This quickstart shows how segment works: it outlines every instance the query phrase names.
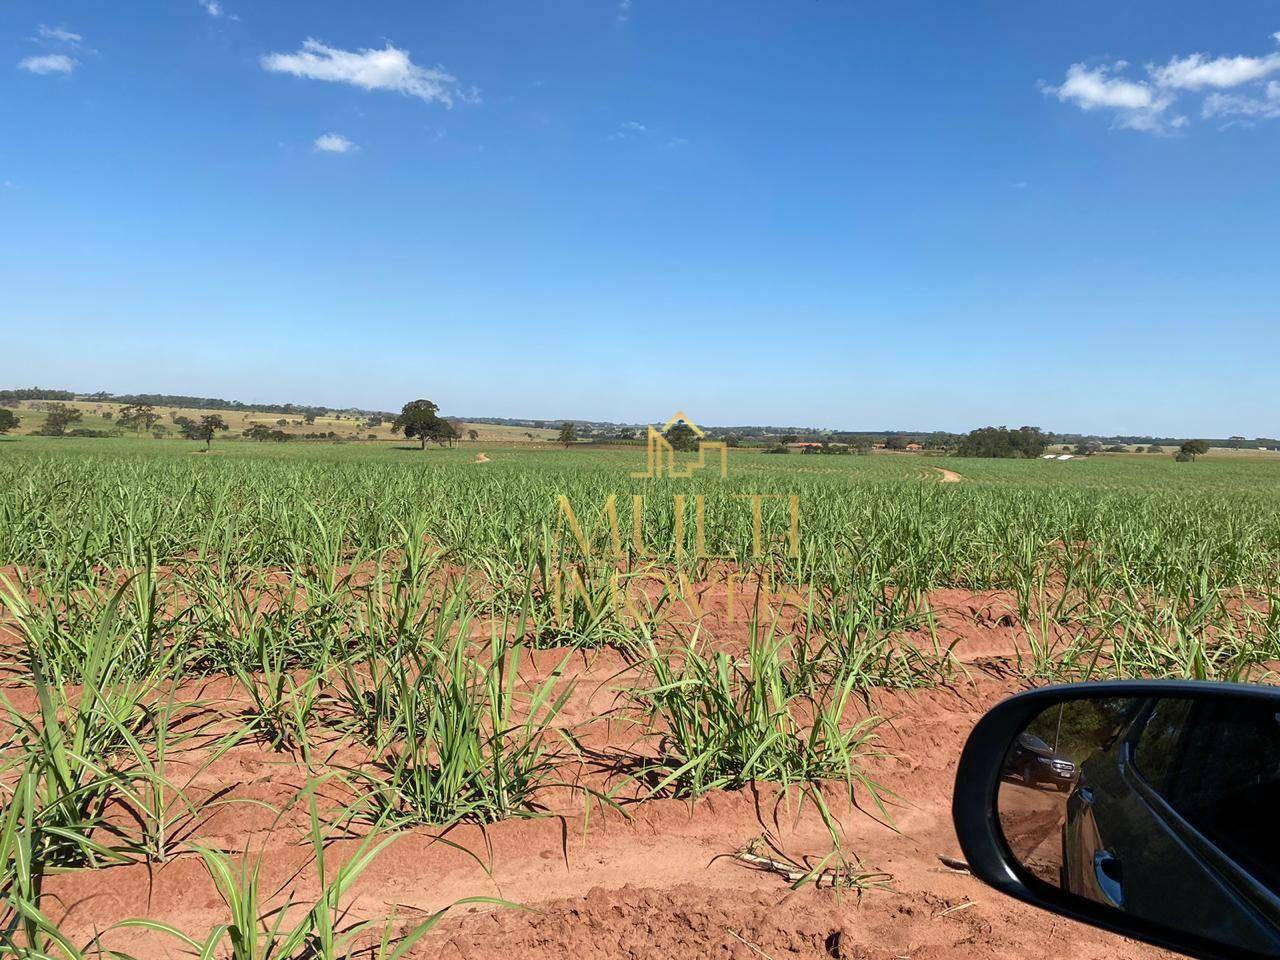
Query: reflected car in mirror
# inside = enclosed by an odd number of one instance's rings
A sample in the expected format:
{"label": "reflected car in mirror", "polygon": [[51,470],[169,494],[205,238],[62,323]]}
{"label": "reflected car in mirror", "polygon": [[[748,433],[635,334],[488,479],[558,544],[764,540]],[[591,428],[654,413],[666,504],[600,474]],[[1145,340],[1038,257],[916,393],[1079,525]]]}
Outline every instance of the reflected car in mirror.
{"label": "reflected car in mirror", "polygon": [[1205,683],[1123,682],[1044,689],[1009,699],[982,719],[969,739],[958,773],[954,809],[958,836],[976,875],[1006,892],[1051,910],[1196,956],[1280,956],[1280,833],[1273,824],[1280,796],[1280,690]]}

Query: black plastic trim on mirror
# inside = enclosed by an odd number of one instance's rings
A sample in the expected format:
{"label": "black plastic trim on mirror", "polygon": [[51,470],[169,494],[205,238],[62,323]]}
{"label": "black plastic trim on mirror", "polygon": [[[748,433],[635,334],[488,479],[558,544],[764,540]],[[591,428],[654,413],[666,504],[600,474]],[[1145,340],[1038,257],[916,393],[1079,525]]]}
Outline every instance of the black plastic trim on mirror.
{"label": "black plastic trim on mirror", "polygon": [[1054,887],[1023,869],[1005,841],[997,811],[997,798],[1003,763],[1010,744],[1038,714],[1058,703],[1089,698],[1116,697],[1200,699],[1219,698],[1266,700],[1280,708],[1280,688],[1213,682],[1173,681],[1108,681],[1049,687],[1019,694],[1000,703],[979,721],[966,742],[957,771],[952,812],[960,846],[973,875],[1002,892],[1043,909],[1170,950],[1209,960],[1234,960],[1238,958],[1260,958],[1266,955],[1225,945],[1104,906]]}

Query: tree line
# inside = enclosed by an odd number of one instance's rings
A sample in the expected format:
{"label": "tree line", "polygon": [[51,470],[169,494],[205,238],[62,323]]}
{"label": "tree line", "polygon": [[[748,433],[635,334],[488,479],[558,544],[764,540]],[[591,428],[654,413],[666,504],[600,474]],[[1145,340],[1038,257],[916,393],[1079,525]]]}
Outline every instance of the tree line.
{"label": "tree line", "polygon": [[382,418],[391,415],[384,411],[369,411],[352,408],[338,409],[321,405],[248,403],[220,398],[162,394],[116,394],[104,391],[87,394],[80,394],[67,390],[32,387],[0,390],[0,406],[31,400],[102,402],[136,405],[258,413],[278,413],[296,416],[325,416],[339,413],[353,416]]}
{"label": "tree line", "polygon": [[[963,457],[990,458],[1032,459],[1042,457],[1052,441],[1051,437],[1036,427],[1026,426],[1015,429],[989,426],[974,430],[961,438],[955,448],[955,455]],[[1190,462],[1209,452],[1210,444],[1205,439],[1183,441],[1173,456],[1179,462]],[[1075,456],[1089,456],[1102,452],[1124,453],[1129,451],[1128,447],[1118,444],[1106,446],[1098,440],[1080,440],[1072,450]],[[1164,447],[1157,443],[1135,448],[1136,453],[1160,454],[1164,452]]]}
{"label": "tree line", "polygon": [[1049,445],[1049,438],[1037,427],[1025,426],[1015,429],[989,426],[974,430],[960,439],[955,451],[960,457],[1032,459],[1042,456]]}
{"label": "tree line", "polygon": [[[977,458],[1034,459],[1044,455],[1054,437],[1035,426],[1015,428],[986,426],[960,436],[938,433],[928,435],[926,448]],[[463,439],[463,425],[459,420],[440,417],[438,404],[422,398],[407,402],[391,423],[392,432],[419,441],[422,450],[429,441],[442,446]],[[34,433],[45,436],[109,436],[109,432],[75,427],[83,418],[82,410],[54,400],[45,404],[45,422]],[[140,399],[124,404],[113,416],[120,427],[159,434],[161,417],[153,405]],[[221,415],[209,414],[196,419],[171,414],[174,425],[184,438],[204,442],[208,451],[217,433],[229,430]],[[820,441],[805,452],[830,453],[868,453],[872,444],[864,435],[844,434],[846,441]],[[695,451],[699,436],[689,424],[677,420],[664,435],[675,451]],[[241,433],[248,440],[282,442],[294,438],[282,431],[256,422]],[[1183,441],[1174,455],[1179,462],[1190,462],[1210,451],[1210,441],[1200,439]],[[1128,452],[1128,447],[1116,444],[1104,447],[1100,440],[1080,440],[1073,451],[1078,457],[1101,452]],[[557,440],[567,448],[580,440],[573,421],[562,421]],[[0,407],[0,435],[18,428],[21,419],[6,407]],[[42,399],[30,395],[59,392],[34,389],[0,391],[0,399]],[[909,442],[904,435],[889,435],[884,442],[885,449],[904,450]],[[784,454],[799,437],[787,434],[768,452]],[[338,439],[335,431],[306,433],[301,439],[313,440]],[[1152,454],[1163,454],[1163,447],[1156,442],[1136,450]],[[619,431],[617,439],[634,440],[634,431]],[[368,426],[381,424],[382,416],[370,417]],[[731,447],[739,444],[736,435],[725,438]],[[315,414],[308,410],[304,420],[314,424]],[[477,430],[465,431],[471,440],[477,440]],[[112,420],[111,411],[102,416]]]}

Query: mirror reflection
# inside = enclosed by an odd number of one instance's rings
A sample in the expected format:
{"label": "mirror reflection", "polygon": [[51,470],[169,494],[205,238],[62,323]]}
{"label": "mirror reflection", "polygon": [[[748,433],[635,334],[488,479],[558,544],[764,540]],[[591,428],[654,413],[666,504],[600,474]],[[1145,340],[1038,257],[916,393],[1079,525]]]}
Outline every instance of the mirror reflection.
{"label": "mirror reflection", "polygon": [[1162,925],[1266,953],[1280,953],[1280,836],[1275,815],[1280,809],[1280,717],[1273,702],[1213,697],[1202,699],[1140,698],[1071,700],[1045,709],[1012,741],[1003,763],[997,809],[1005,839],[1018,862],[1031,874],[1069,893]]}

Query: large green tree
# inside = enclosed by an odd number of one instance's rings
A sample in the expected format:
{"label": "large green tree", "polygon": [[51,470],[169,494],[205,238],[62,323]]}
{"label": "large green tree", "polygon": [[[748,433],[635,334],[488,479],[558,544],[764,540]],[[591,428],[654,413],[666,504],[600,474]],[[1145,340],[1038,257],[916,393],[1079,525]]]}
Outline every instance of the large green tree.
{"label": "large green tree", "polygon": [[695,450],[697,445],[697,435],[693,429],[682,420],[677,420],[666,432],[665,437],[673,450],[686,452]]}
{"label": "large green tree", "polygon": [[577,441],[577,434],[573,423],[567,421],[562,424],[558,437],[559,442],[567,448]]}
{"label": "large green tree", "polygon": [[1179,451],[1179,456],[1184,462],[1188,461],[1192,461],[1198,456],[1204,455],[1208,453],[1210,448],[1208,442],[1204,440],[1188,440],[1181,445]]}
{"label": "large green tree", "polygon": [[20,423],[20,419],[11,410],[0,408],[0,435],[4,434],[18,427]]}
{"label": "large green tree", "polygon": [[438,416],[438,405],[426,399],[417,399],[404,405],[401,412],[393,421],[391,427],[393,433],[402,433],[407,438],[420,440],[421,448],[425,449],[427,441],[444,444],[454,437],[454,430],[450,424]]}

